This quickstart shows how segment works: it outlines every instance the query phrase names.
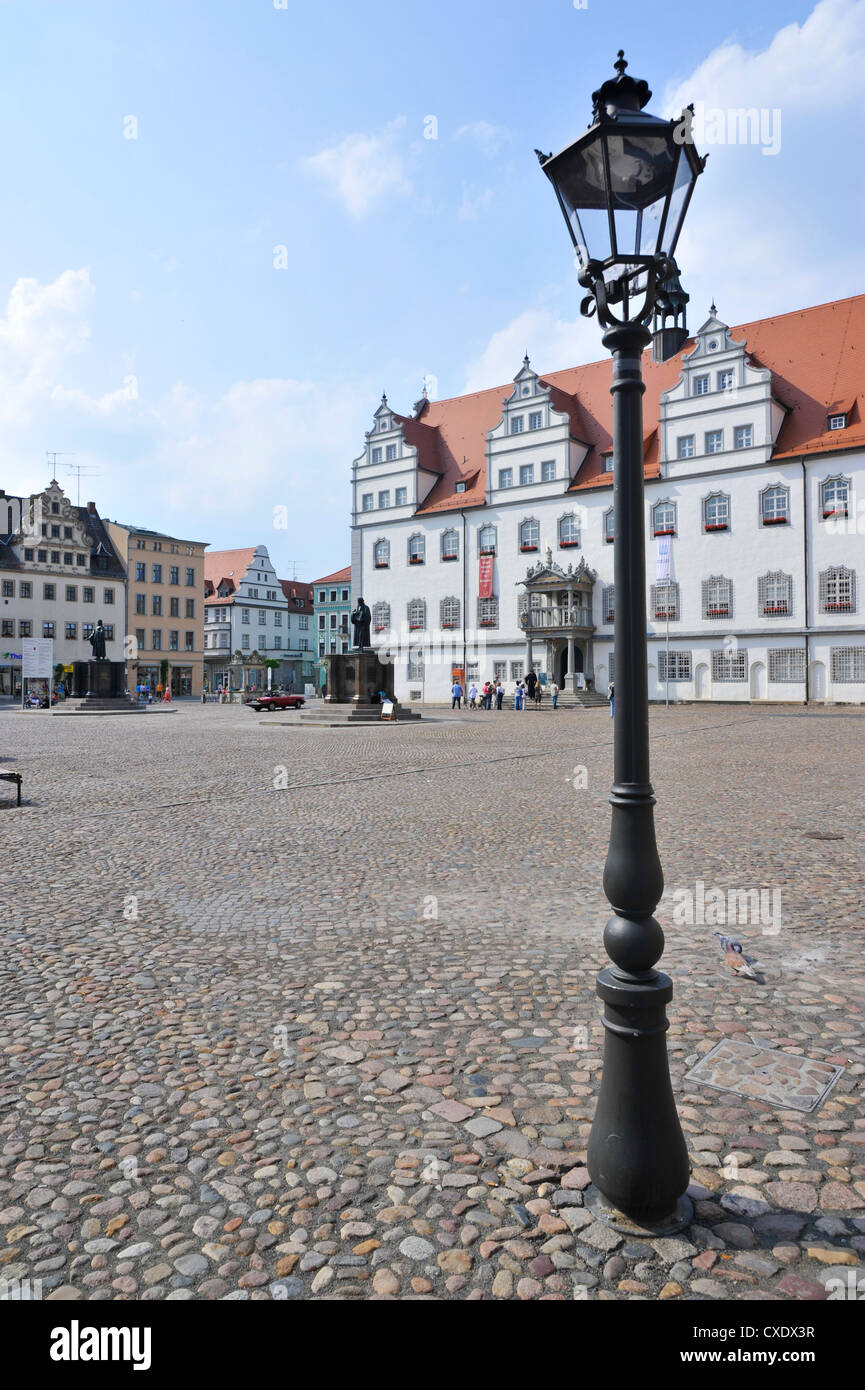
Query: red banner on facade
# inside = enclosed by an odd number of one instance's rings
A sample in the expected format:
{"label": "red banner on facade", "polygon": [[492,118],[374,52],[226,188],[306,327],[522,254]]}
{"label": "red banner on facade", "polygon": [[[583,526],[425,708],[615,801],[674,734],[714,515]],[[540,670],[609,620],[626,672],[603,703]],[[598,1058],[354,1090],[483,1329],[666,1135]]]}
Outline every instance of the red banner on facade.
{"label": "red banner on facade", "polygon": [[481,555],[479,559],[479,598],[493,598],[493,555]]}

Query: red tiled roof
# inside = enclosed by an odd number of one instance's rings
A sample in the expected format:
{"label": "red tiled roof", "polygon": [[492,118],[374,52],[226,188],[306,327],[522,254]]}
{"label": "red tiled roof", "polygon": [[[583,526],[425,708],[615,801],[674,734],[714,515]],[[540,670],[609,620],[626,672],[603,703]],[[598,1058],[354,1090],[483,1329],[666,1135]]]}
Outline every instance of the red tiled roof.
{"label": "red tiled roof", "polygon": [[225,603],[234,601],[231,596],[225,599],[219,600],[216,593],[223,579],[227,580],[235,590],[251,564],[256,552],[255,546],[242,549],[204,552],[204,572],[206,600]]}
{"label": "red tiled roof", "polygon": [[313,607],[313,585],[304,582],[295,580],[279,580],[284,595],[288,601],[288,608],[299,611],[306,611]]}
{"label": "red tiled roof", "polygon": [[327,575],[314,581],[314,585],[333,583],[348,583],[351,579],[351,565],[332,574]]}
{"label": "red tiled roof", "polygon": [[[745,342],[747,355],[772,372],[772,393],[789,410],[780,428],[773,458],[788,458],[833,449],[861,446],[865,441],[865,430],[856,401],[865,381],[865,295],[838,301],[731,327],[731,339]],[[396,417],[404,426],[406,440],[421,450],[420,464],[442,474],[418,512],[431,513],[484,505],[486,492],[486,436],[501,420],[503,399],[511,397],[513,383],[429,404],[420,421]],[[601,455],[612,448],[611,358],[548,374],[540,380],[551,389],[551,404],[569,415],[572,436],[590,447],[571,490],[612,485],[611,475],[603,473]],[[660,395],[678,382],[683,355],[693,350],[695,340],[689,339],[680,353],[665,363],[653,363],[649,349],[643,355],[645,448],[645,477],[660,476],[658,421]],[[832,403],[845,402],[850,419],[845,431],[828,431],[827,419]],[[465,479],[466,491],[457,495],[454,484]]]}

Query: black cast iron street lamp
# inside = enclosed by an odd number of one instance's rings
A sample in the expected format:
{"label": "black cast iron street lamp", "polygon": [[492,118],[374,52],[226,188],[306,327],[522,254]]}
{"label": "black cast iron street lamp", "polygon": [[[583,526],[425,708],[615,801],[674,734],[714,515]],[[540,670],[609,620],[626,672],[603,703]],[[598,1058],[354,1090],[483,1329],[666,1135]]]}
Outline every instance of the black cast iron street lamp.
{"label": "black cast iron street lamp", "polygon": [[656,846],[649,764],[641,354],[651,339],[647,320],[666,311],[671,286],[678,283],[673,254],[693,188],[704,163],[693,148],[687,111],[678,121],[658,119],[642,110],[652,95],[646,83],[629,76],[620,50],[615,76],[593,94],[593,121],[587,132],[555,156],[537,155],[555,190],[579,258],[581,285],[589,291],[580,308],[585,315],[597,313],[613,363],[615,666],[616,688],[611,832],[603,886],[614,912],[604,930],[604,945],[613,964],[598,974],[597,991],[604,1004],[605,1047],[602,1083],[588,1148],[588,1167],[596,1192],[592,1199],[598,1214],[625,1230],[673,1231],[690,1220],[688,1157],[672,1094],[666,1046],[666,1006],[672,996],[672,981],[654,968],[664,948],[663,930],[653,915],[663,891],[663,876]]}

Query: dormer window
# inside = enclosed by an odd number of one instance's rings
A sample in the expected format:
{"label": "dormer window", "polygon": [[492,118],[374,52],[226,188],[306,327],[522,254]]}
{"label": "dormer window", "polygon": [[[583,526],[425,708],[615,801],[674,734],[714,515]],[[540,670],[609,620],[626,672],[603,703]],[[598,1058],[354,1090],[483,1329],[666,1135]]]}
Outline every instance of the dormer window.
{"label": "dormer window", "polygon": [[465,493],[466,489],[466,485],[465,481],[460,481],[456,483],[455,490],[458,493]]}
{"label": "dormer window", "polygon": [[709,393],[709,385],[710,379],[708,374],[697,376],[693,379],[693,394],[698,396]]}
{"label": "dormer window", "polygon": [[848,421],[847,412],[828,415],[827,423],[829,431],[839,430],[844,430],[847,426]]}
{"label": "dormer window", "polygon": [[512,417],[510,423],[510,433],[513,435],[523,432],[524,426],[524,417],[520,415]]}
{"label": "dormer window", "polygon": [[529,430],[532,431],[541,429],[543,424],[543,415],[541,411],[537,411],[529,413]]}
{"label": "dormer window", "polygon": [[719,371],[717,377],[717,387],[718,391],[723,391],[732,390],[735,385],[735,370],[731,368]]}
{"label": "dormer window", "polygon": [[613,467],[613,456],[612,452],[601,454],[601,464],[602,472],[606,474],[612,474],[614,470]]}

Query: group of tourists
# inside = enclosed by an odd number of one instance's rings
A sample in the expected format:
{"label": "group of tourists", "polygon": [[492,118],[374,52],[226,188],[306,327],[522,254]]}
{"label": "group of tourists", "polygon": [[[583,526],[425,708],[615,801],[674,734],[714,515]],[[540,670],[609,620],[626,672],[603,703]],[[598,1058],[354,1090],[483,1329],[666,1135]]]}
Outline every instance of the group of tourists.
{"label": "group of tourists", "polygon": [[[470,683],[466,692],[458,676],[451,686],[452,709],[462,709],[464,700],[466,710],[502,710],[504,704],[505,690],[500,678],[485,681],[480,690],[476,682]],[[513,694],[513,708],[518,711],[524,710],[529,700],[533,701],[537,709],[543,705],[544,688],[535,671],[531,669],[525,679],[518,679]],[[559,686],[553,681],[549,687],[553,710],[558,708]]]}

